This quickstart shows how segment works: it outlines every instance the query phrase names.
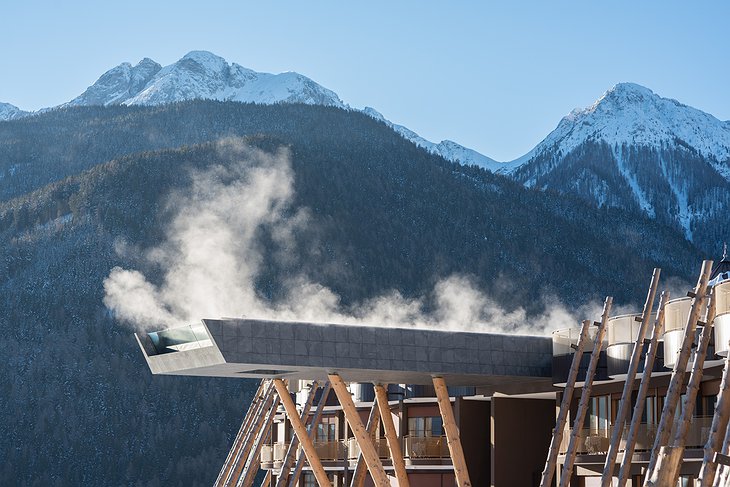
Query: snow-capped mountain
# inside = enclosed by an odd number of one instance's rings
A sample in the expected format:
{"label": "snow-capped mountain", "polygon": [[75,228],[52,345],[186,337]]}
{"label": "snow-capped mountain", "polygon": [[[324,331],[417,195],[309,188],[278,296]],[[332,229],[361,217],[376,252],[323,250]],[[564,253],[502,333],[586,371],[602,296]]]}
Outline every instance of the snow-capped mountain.
{"label": "snow-capped mountain", "polygon": [[[266,104],[283,103],[302,103],[349,108],[336,93],[295,72],[287,72],[279,74],[262,73],[245,68],[206,51],[192,51],[176,62],[165,67],[146,57],[136,65],[125,62],[109,70],[79,96],[59,106],[132,105],[155,105],[194,99],[208,99]],[[363,112],[387,124],[407,139],[424,148],[449,160],[467,165],[475,165],[494,171],[503,171],[512,166],[499,163],[475,151],[448,140],[436,143],[427,140],[405,127],[390,122],[374,109],[366,108]],[[23,117],[32,114],[11,105],[0,103],[0,121]]]}
{"label": "snow-capped mountain", "polygon": [[526,155],[512,162],[511,176],[528,186],[574,194],[603,206],[639,210],[647,215],[683,229],[688,240],[724,238],[708,227],[730,208],[730,122],[718,120],[710,114],[657,95],[647,88],[631,83],[621,83],[610,89],[589,108],[575,110],[561,120],[556,129]]}
{"label": "snow-capped mountain", "polygon": [[208,99],[272,104],[277,103],[298,103],[328,105],[344,108],[344,104],[335,93],[319,85],[305,76],[291,72],[278,74],[262,73],[245,68],[235,63],[229,64],[226,60],[207,51],[192,51],[173,64],[163,67],[147,57],[134,67],[128,63],[124,63],[106,72],[80,96],[71,101],[66,105],[110,105],[114,104],[137,105],[154,105],[194,99]]}
{"label": "snow-capped mountain", "polygon": [[13,105],[8,103],[4,103],[0,102],[0,121],[17,119],[26,116],[29,112],[24,111]]}
{"label": "snow-capped mountain", "polygon": [[406,139],[434,154],[440,155],[447,160],[465,165],[475,165],[493,172],[509,172],[513,167],[512,163],[506,163],[498,162],[472,149],[470,149],[450,140],[444,140],[439,143],[435,143],[428,140],[404,126],[396,124],[388,120],[379,112],[371,107],[366,107],[361,111],[373,118],[383,122]]}

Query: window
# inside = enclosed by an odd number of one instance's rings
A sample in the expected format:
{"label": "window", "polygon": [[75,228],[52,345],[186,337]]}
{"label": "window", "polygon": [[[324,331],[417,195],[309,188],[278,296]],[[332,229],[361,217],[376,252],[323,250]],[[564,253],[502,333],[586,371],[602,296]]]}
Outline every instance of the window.
{"label": "window", "polygon": [[657,402],[656,397],[652,396],[648,396],[645,400],[645,406],[643,415],[642,420],[647,424],[658,424]]}
{"label": "window", "polygon": [[337,440],[337,418],[334,416],[323,416],[321,420],[317,427],[315,438],[315,442],[333,442]]}
{"label": "window", "polygon": [[416,417],[408,419],[408,432],[409,436],[422,437],[443,436],[443,429],[442,418],[439,416],[435,416],[431,417]]}
{"label": "window", "polygon": [[[319,487],[316,478],[313,473],[309,472],[303,472],[301,476],[301,480],[300,484],[303,487]],[[336,485],[335,480],[335,473],[327,473],[328,477],[332,486]]]}
{"label": "window", "polygon": [[609,412],[610,396],[599,396],[595,397],[592,397],[589,407],[589,413],[588,417],[589,421],[589,428],[595,432],[602,430],[608,430],[609,426],[610,410]]}

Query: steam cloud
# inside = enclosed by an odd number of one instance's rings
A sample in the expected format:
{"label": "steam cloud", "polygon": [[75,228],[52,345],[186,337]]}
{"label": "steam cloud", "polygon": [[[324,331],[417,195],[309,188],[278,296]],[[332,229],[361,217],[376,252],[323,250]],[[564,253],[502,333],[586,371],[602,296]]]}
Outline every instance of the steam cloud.
{"label": "steam cloud", "polygon": [[[260,297],[256,291],[255,282],[261,271],[264,253],[258,238],[259,229],[265,227],[271,231],[275,245],[282,250],[291,247],[295,232],[309,224],[311,219],[306,209],[293,212],[291,207],[294,183],[289,156],[285,149],[271,155],[247,146],[236,139],[226,139],[218,142],[218,152],[236,162],[193,174],[192,188],[170,195],[167,210],[173,215],[163,243],[146,252],[144,258],[164,271],[160,285],[151,284],[141,272],[114,267],[104,282],[105,294],[104,303],[116,316],[140,329],[160,329],[198,321],[203,318],[248,316],[252,318],[399,326],[421,326],[448,329],[515,332],[541,334],[577,323],[577,319],[560,303],[552,303],[543,316],[529,318],[523,309],[507,311],[482,292],[468,276],[454,275],[439,281],[432,291],[431,301],[437,305],[428,312],[424,312],[426,297],[410,300],[394,290],[355,306],[345,308],[336,292],[301,275],[293,276],[285,284],[286,298],[273,303]],[[596,314],[596,304],[578,312]]]}

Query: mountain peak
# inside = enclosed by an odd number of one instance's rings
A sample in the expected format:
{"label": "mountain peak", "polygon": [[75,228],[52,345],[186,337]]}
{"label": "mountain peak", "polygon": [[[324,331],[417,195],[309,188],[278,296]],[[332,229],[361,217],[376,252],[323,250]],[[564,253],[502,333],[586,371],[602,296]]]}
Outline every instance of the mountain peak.
{"label": "mountain peak", "polygon": [[336,94],[300,74],[291,72],[279,74],[261,73],[243,67],[234,63],[229,64],[225,59],[208,51],[195,50],[189,52],[175,63],[163,67],[151,59],[145,58],[133,67],[130,63],[123,63],[109,70],[82,94],[65,105],[155,105],[195,99],[211,99],[225,101],[236,101],[267,104],[276,103],[294,103],[317,104],[346,107]]}
{"label": "mountain peak", "polygon": [[7,103],[0,102],[0,121],[11,120],[24,117],[30,113],[25,111],[11,104]]}
{"label": "mountain peak", "polygon": [[200,50],[202,51],[191,51],[184,56],[177,62],[173,66],[186,66],[191,62],[196,64],[208,71],[215,72],[220,72],[228,68],[228,64],[225,59],[210,52]]}
{"label": "mountain peak", "polygon": [[641,85],[631,82],[620,82],[616,84],[606,92],[606,95],[611,94],[629,95],[630,94],[639,94],[647,96],[655,95],[653,91],[645,86]]}
{"label": "mountain peak", "polygon": [[574,110],[563,118],[556,129],[529,153],[516,161],[523,163],[544,152],[559,150],[565,155],[587,140],[602,141],[613,147],[625,145],[645,146],[657,148],[676,144],[678,139],[701,154],[721,162],[730,160],[730,124],[721,121],[709,114],[683,104],[673,99],[661,97],[648,88],[634,83],[619,83],[605,92],[592,106]]}

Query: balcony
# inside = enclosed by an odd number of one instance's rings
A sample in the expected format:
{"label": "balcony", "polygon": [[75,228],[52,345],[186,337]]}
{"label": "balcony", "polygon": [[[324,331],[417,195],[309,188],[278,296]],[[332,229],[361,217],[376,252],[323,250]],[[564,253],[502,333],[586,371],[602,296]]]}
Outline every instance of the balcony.
{"label": "balcony", "polygon": [[[405,458],[412,461],[425,460],[449,460],[450,456],[446,436],[423,437],[411,436],[405,436],[402,440],[402,445]],[[343,461],[346,454],[348,461],[355,463],[360,453],[360,448],[355,438],[350,438],[346,441],[314,442],[315,449],[322,462],[334,462]],[[261,468],[266,469],[278,469],[282,467],[285,455],[289,447],[288,443],[276,443],[263,446],[260,453]],[[386,438],[375,438],[374,443],[380,460],[390,460],[390,453]]]}
{"label": "balcony", "polygon": [[[282,467],[286,453],[289,447],[289,443],[274,443],[273,445],[269,444],[262,447],[260,454],[261,467],[265,469],[278,469]],[[344,460],[346,450],[344,441],[334,441],[332,442],[314,442],[315,449],[319,457],[322,462],[334,462]],[[295,458],[301,453],[301,445],[300,444],[295,454]]]}
{"label": "balcony", "polygon": [[[576,450],[578,455],[584,455],[603,454],[607,452],[609,446],[611,429],[580,429]],[[709,416],[704,417],[695,417],[691,422],[686,441],[686,448],[703,448],[708,438],[713,418]],[[658,425],[642,423],[639,427],[635,447],[635,452],[650,451],[653,447],[656,436]],[[571,430],[567,428],[560,446],[560,453],[565,454],[568,448]],[[628,431],[628,426],[624,431],[619,451],[623,451],[625,447],[625,441]],[[671,437],[675,434],[673,429]]]}
{"label": "balcony", "polygon": [[314,442],[315,450],[321,461],[326,462],[330,462],[341,461],[345,459],[347,449],[346,446],[345,441],[327,441],[325,442]]}
{"label": "balcony", "polygon": [[420,437],[410,436],[406,436],[404,439],[405,446],[404,451],[404,455],[411,459],[450,459],[450,455],[447,440],[445,436]]}
{"label": "balcony", "polygon": [[[378,455],[381,460],[388,459],[390,458],[389,450],[386,438],[375,438],[374,442]],[[359,446],[355,438],[349,438],[347,443],[348,449],[348,459],[351,461],[356,461],[361,451]]]}

